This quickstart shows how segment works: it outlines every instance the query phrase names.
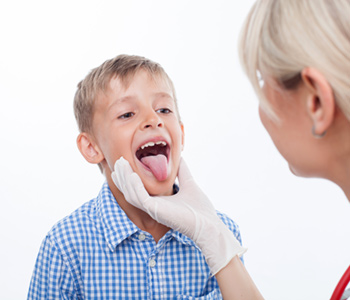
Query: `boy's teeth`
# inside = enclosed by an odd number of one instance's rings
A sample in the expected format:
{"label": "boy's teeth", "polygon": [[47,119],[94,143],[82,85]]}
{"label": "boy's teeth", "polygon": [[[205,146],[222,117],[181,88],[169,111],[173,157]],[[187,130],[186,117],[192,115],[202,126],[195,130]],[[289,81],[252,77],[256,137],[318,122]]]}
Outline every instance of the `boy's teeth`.
{"label": "boy's teeth", "polygon": [[153,146],[156,144],[153,142],[149,142],[147,143],[142,146],[141,145],[141,149],[144,149],[146,147]]}
{"label": "boy's teeth", "polygon": [[155,144],[160,145],[166,146],[167,145],[166,142],[162,141],[159,141],[155,143],[153,142],[149,142],[145,144],[142,146],[141,145],[141,149],[143,149],[150,146],[154,146]]}

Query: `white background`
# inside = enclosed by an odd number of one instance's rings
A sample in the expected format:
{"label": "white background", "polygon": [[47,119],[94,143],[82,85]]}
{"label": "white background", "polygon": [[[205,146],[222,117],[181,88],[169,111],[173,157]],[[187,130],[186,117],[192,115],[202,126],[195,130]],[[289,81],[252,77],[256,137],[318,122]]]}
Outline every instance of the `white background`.
{"label": "white background", "polygon": [[245,257],[246,267],[266,299],[329,299],[338,280],[350,262],[350,206],[340,189],[333,184],[319,179],[306,179],[294,177],[270,140],[259,121],[256,98],[238,63],[237,44],[239,29],[253,1],[170,1],[166,0],[152,1],[50,1],[8,1],[0,6],[0,97],[1,101],[0,118],[1,138],[0,183],[0,267],[0,299],[25,299],[36,257],[42,240],[53,224],[87,201],[96,196],[104,180],[97,167],[84,161],[76,147],[75,140],[78,133],[73,114],[72,101],[77,84],[92,68],[121,53],[142,55],[161,63],[175,83],[186,134],[184,155],[197,181],[217,207],[239,223],[244,243],[249,249]]}

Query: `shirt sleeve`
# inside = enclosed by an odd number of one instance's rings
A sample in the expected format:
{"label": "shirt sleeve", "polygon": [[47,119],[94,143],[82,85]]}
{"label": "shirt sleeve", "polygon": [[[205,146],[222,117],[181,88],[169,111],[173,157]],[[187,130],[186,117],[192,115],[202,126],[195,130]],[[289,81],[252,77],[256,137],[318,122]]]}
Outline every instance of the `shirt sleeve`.
{"label": "shirt sleeve", "polygon": [[34,269],[28,293],[28,300],[47,299],[54,299],[71,300],[80,299],[77,294],[74,287],[74,283],[68,263],[61,253],[57,246],[56,247],[48,235],[43,242],[40,249]]}
{"label": "shirt sleeve", "polygon": [[[220,217],[223,222],[229,229],[232,232],[235,237],[239,242],[242,246],[242,240],[240,230],[238,224],[237,224],[231,219],[226,215],[222,213],[217,211],[218,216]],[[244,261],[243,254],[240,259],[244,265]]]}

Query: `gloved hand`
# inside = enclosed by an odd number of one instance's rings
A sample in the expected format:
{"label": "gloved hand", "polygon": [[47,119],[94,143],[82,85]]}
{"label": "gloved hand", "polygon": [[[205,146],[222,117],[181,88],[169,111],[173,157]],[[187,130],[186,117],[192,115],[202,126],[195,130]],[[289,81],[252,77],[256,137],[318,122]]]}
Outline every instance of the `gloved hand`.
{"label": "gloved hand", "polygon": [[155,220],[160,223],[180,232],[193,240],[199,247],[202,251],[210,268],[212,275],[214,275],[228,264],[235,255],[241,256],[246,251],[235,238],[233,234],[226,226],[218,216],[213,206],[208,198],[196,184],[185,162],[181,159],[178,176],[180,189],[178,193],[172,196],[161,196],[163,197],[150,196],[146,190],[140,178],[132,169],[129,163],[122,156],[115,164],[112,176],[113,181],[129,203],[146,212]]}

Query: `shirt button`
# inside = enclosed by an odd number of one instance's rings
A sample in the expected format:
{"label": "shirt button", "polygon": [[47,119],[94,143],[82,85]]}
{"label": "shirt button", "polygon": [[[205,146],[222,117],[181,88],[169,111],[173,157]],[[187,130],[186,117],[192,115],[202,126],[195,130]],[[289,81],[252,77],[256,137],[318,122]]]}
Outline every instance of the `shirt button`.
{"label": "shirt button", "polygon": [[153,258],[151,259],[150,260],[149,264],[151,268],[152,268],[156,266],[156,262]]}
{"label": "shirt button", "polygon": [[138,237],[140,241],[144,241],[146,237],[145,234],[141,233]]}

